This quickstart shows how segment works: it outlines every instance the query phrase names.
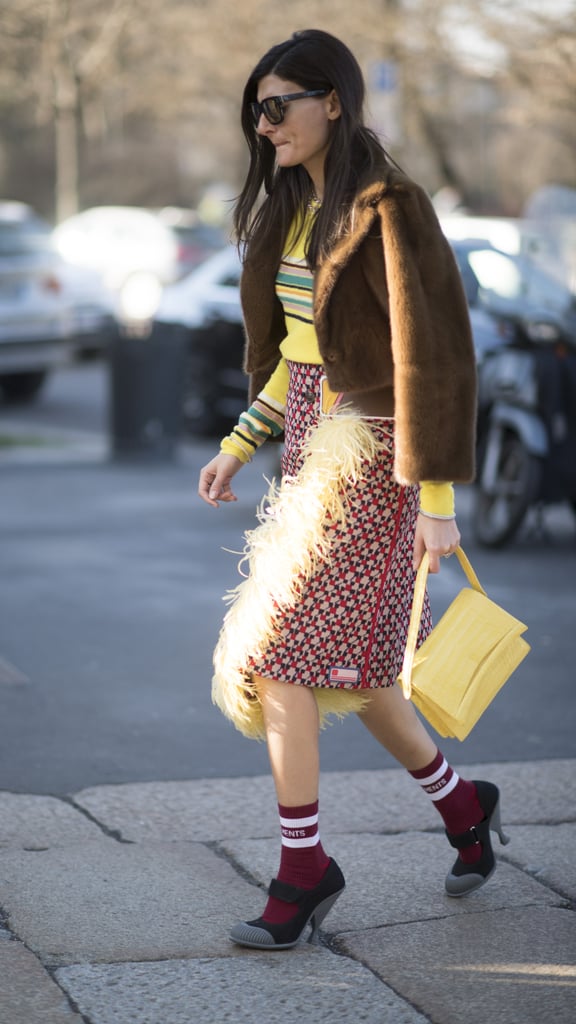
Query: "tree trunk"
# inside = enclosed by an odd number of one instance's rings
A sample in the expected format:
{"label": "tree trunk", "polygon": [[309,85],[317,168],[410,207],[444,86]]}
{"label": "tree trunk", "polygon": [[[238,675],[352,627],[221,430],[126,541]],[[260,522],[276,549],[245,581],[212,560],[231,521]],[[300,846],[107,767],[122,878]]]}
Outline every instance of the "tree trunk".
{"label": "tree trunk", "polygon": [[55,211],[57,223],[79,211],[79,168],[78,87],[74,75],[67,69],[61,67],[55,71],[54,86],[55,175]]}
{"label": "tree trunk", "polygon": [[440,174],[445,184],[450,186],[458,192],[464,202],[468,200],[468,187],[466,178],[458,172],[441,132],[433,116],[420,106],[418,112],[421,128],[430,150],[435,160]]}

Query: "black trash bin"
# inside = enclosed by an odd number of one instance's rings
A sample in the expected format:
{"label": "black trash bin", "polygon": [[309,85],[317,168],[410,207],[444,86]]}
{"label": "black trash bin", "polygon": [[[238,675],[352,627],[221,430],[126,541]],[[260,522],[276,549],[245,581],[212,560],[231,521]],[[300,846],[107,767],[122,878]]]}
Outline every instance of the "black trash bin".
{"label": "black trash bin", "polygon": [[120,331],[110,344],[109,419],[112,454],[114,458],[165,461],[173,459],[183,428],[183,411],[187,372],[188,350],[186,329],[178,325],[154,323],[148,332],[143,335]]}

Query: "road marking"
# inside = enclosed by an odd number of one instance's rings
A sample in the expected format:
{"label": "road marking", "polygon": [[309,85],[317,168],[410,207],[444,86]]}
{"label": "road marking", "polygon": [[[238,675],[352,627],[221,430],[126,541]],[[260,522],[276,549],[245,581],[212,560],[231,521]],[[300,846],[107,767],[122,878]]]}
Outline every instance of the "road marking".
{"label": "road marking", "polygon": [[18,685],[25,684],[30,682],[29,678],[7,660],[0,656],[0,685]]}

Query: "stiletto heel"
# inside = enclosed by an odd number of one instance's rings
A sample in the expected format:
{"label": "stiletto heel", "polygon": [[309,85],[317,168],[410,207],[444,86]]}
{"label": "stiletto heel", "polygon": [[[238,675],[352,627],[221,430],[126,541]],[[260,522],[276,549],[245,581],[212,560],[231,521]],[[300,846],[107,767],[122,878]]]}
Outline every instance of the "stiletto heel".
{"label": "stiletto heel", "polygon": [[490,830],[498,834],[501,845],[508,845],[511,840],[502,830],[500,814],[500,803],[499,796],[496,804],[489,819],[489,824]]}
{"label": "stiletto heel", "polygon": [[501,827],[499,789],[492,783],[474,780],[480,805],[485,815],[484,819],[461,835],[452,835],[446,831],[447,839],[455,849],[461,850],[477,844],[482,844],[482,854],[478,861],[466,864],[459,856],[446,877],[445,884],[447,895],[454,897],[461,897],[479,888],[486,883],[495,871],[496,862],[492,847],[490,831],[497,832],[501,845],[507,845],[511,840],[503,831]]}
{"label": "stiletto heel", "polygon": [[338,898],[342,890],[324,900],[315,910],[310,921],[312,928],[307,941],[311,944],[315,941],[322,923],[334,904]]}
{"label": "stiletto heel", "polygon": [[274,924],[260,918],[247,922],[238,922],[232,929],[230,937],[233,942],[246,947],[259,949],[274,950],[288,949],[294,947],[302,936],[308,924],[311,924],[311,933],[307,941],[314,942],[323,921],[345,887],[344,876],[335,861],[331,859],[322,880],[314,889],[308,890],[295,887],[274,879],[269,888],[269,894],[286,902],[297,904],[299,909],[293,918],[282,924]]}

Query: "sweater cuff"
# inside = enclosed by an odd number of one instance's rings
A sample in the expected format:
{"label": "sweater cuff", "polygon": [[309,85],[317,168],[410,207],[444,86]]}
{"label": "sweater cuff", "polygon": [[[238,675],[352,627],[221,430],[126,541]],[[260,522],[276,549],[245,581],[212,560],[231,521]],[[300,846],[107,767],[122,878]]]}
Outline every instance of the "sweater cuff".
{"label": "sweater cuff", "polygon": [[234,455],[244,463],[250,462],[256,450],[270,437],[278,437],[284,430],[284,405],[266,391],[262,391],[248,410],[240,415],[239,421],[230,435],[223,439],[220,446],[221,453]]}
{"label": "sweater cuff", "polygon": [[238,459],[244,464],[251,462],[251,452],[243,448],[239,439],[233,433],[223,439],[220,445],[220,450],[223,454],[232,455]]}
{"label": "sweater cuff", "polygon": [[420,507],[423,512],[433,515],[442,516],[453,516],[455,513],[455,508],[454,489],[452,483],[448,482],[425,481],[420,483]]}

